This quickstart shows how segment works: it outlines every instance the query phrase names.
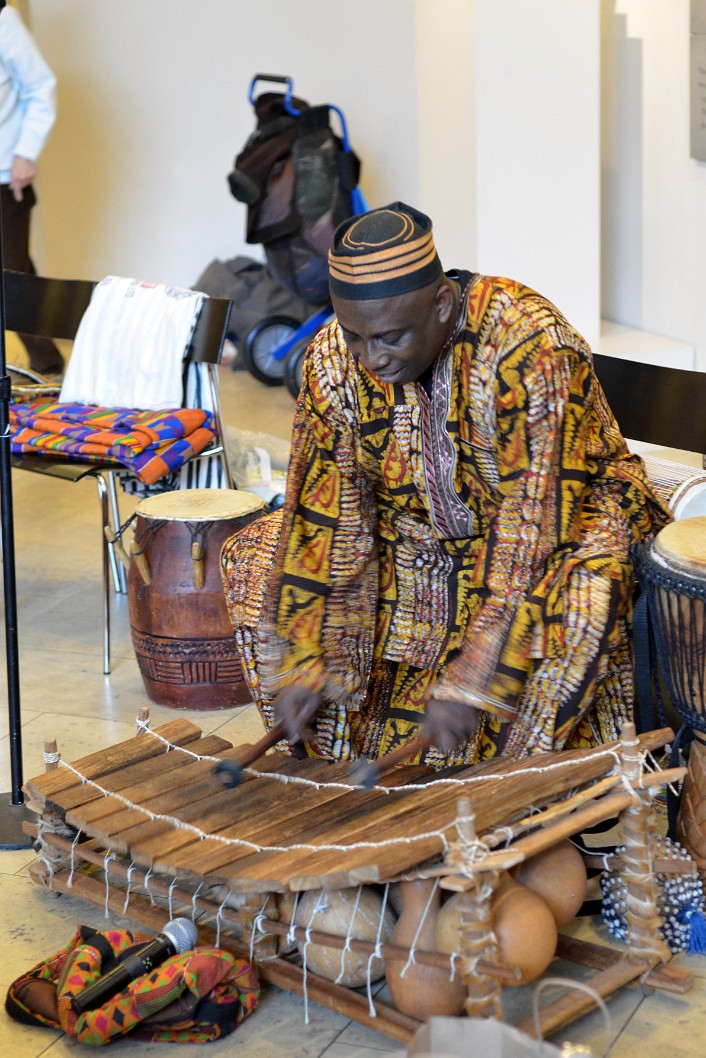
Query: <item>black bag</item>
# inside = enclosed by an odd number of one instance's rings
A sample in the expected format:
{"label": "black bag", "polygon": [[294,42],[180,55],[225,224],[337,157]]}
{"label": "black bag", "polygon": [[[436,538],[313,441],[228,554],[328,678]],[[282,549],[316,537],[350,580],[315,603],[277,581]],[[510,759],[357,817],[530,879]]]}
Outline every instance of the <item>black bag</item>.
{"label": "black bag", "polygon": [[352,194],[358,183],[360,163],[355,154],[329,126],[330,106],[326,105],[312,107],[304,100],[277,92],[265,92],[254,101],[257,127],[237,157],[228,181],[232,195],[247,205],[246,242],[263,244],[270,273],[294,294],[312,305],[324,305],[329,299],[327,254],[335,227],[353,213]]}
{"label": "black bag", "polygon": [[194,289],[214,297],[225,297],[234,301],[228,324],[228,337],[237,345],[242,344],[249,330],[265,318],[275,315],[285,315],[302,324],[311,314],[311,305],[293,294],[272,276],[264,264],[245,256],[238,256],[225,261],[214,259],[194,283]]}

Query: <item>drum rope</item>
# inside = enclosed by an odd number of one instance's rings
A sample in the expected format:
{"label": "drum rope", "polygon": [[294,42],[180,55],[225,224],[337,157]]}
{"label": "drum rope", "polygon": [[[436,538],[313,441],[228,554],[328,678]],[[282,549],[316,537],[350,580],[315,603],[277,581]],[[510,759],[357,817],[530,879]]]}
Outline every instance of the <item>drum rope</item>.
{"label": "drum rope", "polygon": [[191,537],[192,543],[195,541],[203,542],[203,536],[206,530],[210,528],[213,523],[210,521],[203,521],[192,523],[189,522],[185,523],[187,530]]}
{"label": "drum rope", "polygon": [[115,539],[121,542],[123,536],[138,516],[137,512],[134,512],[126,519],[127,520],[115,529]]}
{"label": "drum rope", "polygon": [[[132,553],[141,555],[158,531],[165,525],[172,523],[167,519],[151,520],[142,533],[135,535],[135,542],[136,546]],[[212,519],[196,522],[182,522],[190,535],[192,541],[197,540],[202,541],[204,533],[213,525]],[[115,535],[119,537],[129,526],[132,521],[139,515],[136,511]]]}
{"label": "drum rope", "polygon": [[[699,735],[706,734],[706,716],[691,704],[689,700],[699,697],[703,704],[706,641],[703,635],[703,624],[690,607],[688,624],[683,609],[678,604],[678,595],[692,603],[696,601],[706,605],[706,584],[680,575],[667,568],[663,568],[642,555],[640,572],[644,578],[649,607],[654,617],[656,654],[659,669],[664,677],[674,705],[701,743],[706,743]],[[674,634],[667,637],[667,630],[671,630]],[[661,595],[653,589],[661,589]]]}
{"label": "drum rope", "polygon": [[150,521],[146,526],[144,532],[140,534],[135,533],[132,548],[132,555],[142,555],[149,544],[158,531],[167,523],[165,520]]}
{"label": "drum rope", "polygon": [[[682,722],[671,745],[670,767],[678,766],[681,755],[688,755],[688,744],[693,741],[706,745],[706,715],[701,710],[706,707],[706,621],[703,616],[706,605],[706,583],[656,561],[649,548],[641,548],[635,556],[641,587],[646,597],[650,630],[656,665],[650,660],[652,683],[658,702],[660,716],[665,713],[658,673],[662,676],[667,693]],[[678,794],[670,789],[667,798],[669,836],[675,838],[680,798]]]}

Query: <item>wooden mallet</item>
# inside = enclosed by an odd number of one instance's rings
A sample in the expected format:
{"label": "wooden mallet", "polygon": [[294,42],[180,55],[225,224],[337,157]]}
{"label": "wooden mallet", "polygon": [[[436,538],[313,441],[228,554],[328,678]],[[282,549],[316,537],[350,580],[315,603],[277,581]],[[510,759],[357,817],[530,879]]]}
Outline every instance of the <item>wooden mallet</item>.
{"label": "wooden mallet", "polygon": [[226,788],[233,788],[239,785],[243,780],[244,770],[253,764],[279,741],[286,736],[285,723],[280,721],[258,741],[247,749],[238,761],[232,760],[222,760],[213,768],[212,775]]}
{"label": "wooden mallet", "polygon": [[349,770],[348,777],[351,784],[369,789],[375,786],[383,776],[399,765],[404,763],[412,757],[426,749],[431,743],[429,736],[421,735],[409,741],[390,753],[376,760],[370,760],[362,758],[354,762]]}

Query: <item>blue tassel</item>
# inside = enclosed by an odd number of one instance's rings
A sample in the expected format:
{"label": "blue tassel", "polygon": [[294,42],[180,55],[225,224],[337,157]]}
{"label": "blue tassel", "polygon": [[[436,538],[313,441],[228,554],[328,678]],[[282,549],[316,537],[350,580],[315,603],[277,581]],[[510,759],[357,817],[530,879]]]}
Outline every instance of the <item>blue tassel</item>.
{"label": "blue tassel", "polygon": [[688,922],[690,927],[689,938],[689,953],[696,954],[706,954],[706,915],[696,907],[688,911],[684,917]]}

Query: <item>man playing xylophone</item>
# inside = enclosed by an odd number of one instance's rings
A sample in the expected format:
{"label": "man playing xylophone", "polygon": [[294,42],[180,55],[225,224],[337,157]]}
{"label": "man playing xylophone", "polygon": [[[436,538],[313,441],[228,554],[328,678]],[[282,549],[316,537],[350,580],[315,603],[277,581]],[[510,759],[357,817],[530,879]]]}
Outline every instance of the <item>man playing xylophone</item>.
{"label": "man playing xylophone", "polygon": [[462,271],[442,271],[429,218],[401,202],[346,220],[336,231],[329,257],[331,293],[336,319],[316,336],[305,357],[303,386],[296,410],[285,509],[248,527],[223,552],[226,589],[255,696],[268,726],[282,718],[292,741],[308,732],[310,751],[334,759],[383,756],[421,732],[432,742],[423,759],[432,764],[481,761],[498,753],[516,756],[619,738],[619,723],[632,716],[633,668],[629,630],[634,582],[630,546],[653,535],[671,517],[648,483],[642,459],[629,453],[593,370],[590,347],[549,301],[517,281]]}

